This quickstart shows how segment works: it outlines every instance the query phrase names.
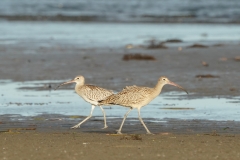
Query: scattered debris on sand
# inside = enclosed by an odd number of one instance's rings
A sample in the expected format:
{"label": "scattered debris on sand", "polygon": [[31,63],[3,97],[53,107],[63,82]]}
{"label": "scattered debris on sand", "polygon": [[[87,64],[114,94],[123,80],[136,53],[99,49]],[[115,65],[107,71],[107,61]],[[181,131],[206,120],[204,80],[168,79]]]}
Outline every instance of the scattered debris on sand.
{"label": "scattered debris on sand", "polygon": [[142,140],[142,137],[140,135],[136,134],[132,135],[128,136],[129,135],[125,136],[123,136],[119,139],[122,140]]}
{"label": "scattered debris on sand", "polygon": [[121,58],[125,61],[134,60],[146,60],[155,61],[156,59],[156,58],[150,55],[136,54],[124,54],[123,58]]}
{"label": "scattered debris on sand", "polygon": [[149,49],[166,49],[169,47],[165,46],[165,42],[156,42],[156,40],[151,40],[149,45],[146,47]]}
{"label": "scattered debris on sand", "polygon": [[178,47],[178,51],[182,51],[182,47]]}
{"label": "scattered debris on sand", "polygon": [[240,61],[240,56],[237,56],[233,59],[236,61]]}
{"label": "scattered debris on sand", "polygon": [[200,44],[193,44],[193,45],[186,47],[189,48],[208,48],[208,46]]}
{"label": "scattered debris on sand", "polygon": [[208,74],[204,75],[196,75],[196,78],[219,78],[219,76]]}
{"label": "scattered debris on sand", "polygon": [[220,136],[215,129],[214,131],[213,129],[212,133],[207,133],[203,135],[216,136]]}
{"label": "scattered debris on sand", "polygon": [[142,45],[138,45],[128,44],[124,47],[127,49],[140,48],[144,48],[144,46]]}
{"label": "scattered debris on sand", "polygon": [[165,43],[182,43],[183,41],[179,39],[168,39],[170,40],[166,40]]}
{"label": "scattered debris on sand", "polygon": [[209,65],[207,62],[203,61],[201,63],[203,66],[208,67]]}
{"label": "scattered debris on sand", "polygon": [[228,90],[233,91],[239,91],[235,88],[231,88]]}

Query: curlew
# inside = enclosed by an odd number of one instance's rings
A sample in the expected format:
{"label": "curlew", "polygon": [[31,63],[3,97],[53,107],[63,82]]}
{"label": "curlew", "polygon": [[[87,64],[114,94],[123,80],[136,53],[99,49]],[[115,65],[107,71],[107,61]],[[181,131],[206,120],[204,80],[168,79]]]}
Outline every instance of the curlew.
{"label": "curlew", "polygon": [[160,77],[155,87],[153,88],[133,86],[126,86],[121,92],[112,95],[103,100],[102,100],[98,102],[102,105],[119,105],[130,108],[124,116],[123,120],[119,129],[118,131],[117,129],[117,134],[122,134],[121,131],[123,124],[131,110],[135,108],[138,109],[138,117],[140,121],[146,130],[148,134],[152,134],[148,129],[141,117],[140,112],[141,108],[149,103],[155,98],[159,95],[164,85],[168,84],[171,85],[175,86],[183,90],[187,93],[188,93],[184,88],[172,82],[166,77],[162,76],[164,77]]}
{"label": "curlew", "polygon": [[73,128],[71,129],[79,128],[81,124],[82,124],[92,117],[93,110],[94,110],[96,106],[99,106],[102,111],[104,118],[104,129],[108,127],[106,123],[106,116],[105,112],[102,107],[99,103],[98,101],[102,100],[111,95],[113,95],[113,92],[111,91],[97,86],[85,84],[85,79],[82,75],[75,77],[74,79],[63,83],[59,85],[56,89],[61,86],[66,84],[75,83],[76,83],[75,88],[76,93],[81,97],[87,102],[91,104],[92,106],[91,110],[90,115],[86,117],[86,118],[76,125],[70,128]]}

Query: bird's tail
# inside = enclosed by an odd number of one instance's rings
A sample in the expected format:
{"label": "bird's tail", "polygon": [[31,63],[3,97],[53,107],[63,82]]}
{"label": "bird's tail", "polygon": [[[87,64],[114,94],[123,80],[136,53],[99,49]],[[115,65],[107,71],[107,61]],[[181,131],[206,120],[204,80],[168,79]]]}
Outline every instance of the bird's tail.
{"label": "bird's tail", "polygon": [[115,104],[114,101],[115,97],[114,99],[115,95],[114,94],[102,100],[98,101],[99,105],[114,105]]}

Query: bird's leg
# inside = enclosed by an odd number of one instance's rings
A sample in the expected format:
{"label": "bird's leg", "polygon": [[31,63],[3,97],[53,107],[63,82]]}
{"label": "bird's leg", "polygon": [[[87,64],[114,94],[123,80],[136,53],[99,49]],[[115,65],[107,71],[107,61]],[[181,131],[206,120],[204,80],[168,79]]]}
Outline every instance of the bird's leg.
{"label": "bird's leg", "polygon": [[148,129],[142,119],[140,113],[140,109],[142,108],[138,108],[138,116],[140,121],[146,130],[147,132],[147,134],[152,134]]}
{"label": "bird's leg", "polygon": [[108,127],[106,123],[106,116],[105,112],[102,107],[103,106],[99,106],[103,113],[104,119],[104,128],[101,129],[105,129],[108,128]]}
{"label": "bird's leg", "polygon": [[128,110],[127,112],[124,116],[124,118],[119,129],[118,131],[117,129],[117,134],[122,134],[121,131],[123,125],[125,120],[130,112],[133,108],[130,108],[129,112]]}
{"label": "bird's leg", "polygon": [[92,105],[91,111],[89,116],[87,117],[82,121],[76,125],[70,128],[74,129],[79,128],[81,124],[82,124],[90,118],[92,117],[92,114],[95,107],[96,106]]}

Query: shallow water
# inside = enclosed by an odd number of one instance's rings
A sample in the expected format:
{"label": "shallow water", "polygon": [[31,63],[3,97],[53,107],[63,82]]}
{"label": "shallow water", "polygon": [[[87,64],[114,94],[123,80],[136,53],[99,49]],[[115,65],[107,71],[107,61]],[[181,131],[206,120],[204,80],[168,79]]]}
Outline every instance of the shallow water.
{"label": "shallow water", "polygon": [[[0,115],[10,115],[33,116],[44,114],[56,114],[85,116],[89,115],[91,106],[83,100],[72,90],[64,90],[60,89],[56,90],[50,90],[49,85],[53,86],[64,81],[38,81],[18,82],[6,81],[0,80]],[[159,121],[163,122],[165,118],[169,119],[185,119],[187,120],[198,119],[224,121],[240,121],[240,97],[232,97],[231,99],[223,98],[218,98],[202,97],[193,99],[189,99],[187,95],[181,92],[169,92],[161,94],[148,105],[141,109],[141,117],[155,119],[154,121]],[[120,106],[112,106],[110,107],[104,107],[108,118],[122,117],[126,113],[128,109]],[[102,112],[97,106],[92,116],[102,117]],[[132,118],[137,118],[137,110],[133,110],[128,116]],[[43,89],[41,90],[32,90],[26,88],[36,87],[36,89]]]}
{"label": "shallow water", "polygon": [[239,21],[240,11],[240,4],[239,0],[203,0],[199,1],[195,0],[148,0],[116,0],[112,1],[106,0],[97,0],[99,1],[91,0],[43,0],[39,1],[27,0],[0,0],[0,15],[36,15],[34,16],[42,15],[53,16],[57,15],[76,16],[81,16],[98,17],[92,20],[123,21],[127,21],[131,22],[138,21],[153,21],[153,22],[157,21],[164,22],[167,18],[174,22],[182,22],[186,21],[193,22],[234,22]]}
{"label": "shallow water", "polygon": [[[92,48],[96,47],[107,48],[122,47],[128,44],[141,45],[148,45],[150,40],[155,39],[158,41],[164,41],[170,39],[178,39],[182,40],[186,43],[194,43],[199,42],[209,45],[216,43],[239,43],[240,39],[240,25],[206,24],[161,24],[141,23],[137,24],[111,23],[95,23],[61,22],[18,22],[0,21],[0,45],[6,46],[11,45],[23,45],[30,49],[34,47],[40,48],[59,47],[71,47],[71,45],[78,46],[81,48]],[[183,44],[176,44],[179,46],[183,46]]]}

